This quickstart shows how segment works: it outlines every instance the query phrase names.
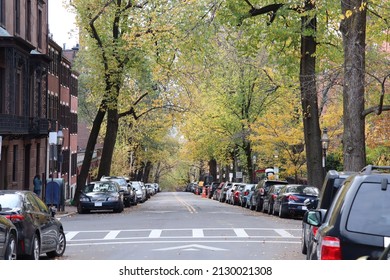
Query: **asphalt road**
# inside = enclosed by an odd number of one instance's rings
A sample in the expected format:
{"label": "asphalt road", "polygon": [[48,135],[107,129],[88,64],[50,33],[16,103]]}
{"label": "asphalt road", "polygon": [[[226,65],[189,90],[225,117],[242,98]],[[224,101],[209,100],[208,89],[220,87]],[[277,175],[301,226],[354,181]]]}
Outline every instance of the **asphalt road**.
{"label": "asphalt road", "polygon": [[64,256],[60,259],[75,260],[222,260],[304,260],[305,256],[300,253],[301,219],[284,219],[274,216],[219,202],[190,193],[182,192],[160,192],[144,203],[126,209],[120,214],[108,212],[94,212],[90,214],[72,214],[60,217],[65,229],[67,242],[67,246]]}

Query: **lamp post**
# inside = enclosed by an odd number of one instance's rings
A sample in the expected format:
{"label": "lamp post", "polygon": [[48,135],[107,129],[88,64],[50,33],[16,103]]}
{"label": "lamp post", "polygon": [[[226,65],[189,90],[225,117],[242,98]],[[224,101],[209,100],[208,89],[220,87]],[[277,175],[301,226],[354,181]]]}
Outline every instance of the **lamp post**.
{"label": "lamp post", "polygon": [[322,165],[324,172],[324,177],[326,174],[326,156],[329,143],[329,138],[327,132],[327,128],[324,128],[323,131],[321,140],[322,144]]}

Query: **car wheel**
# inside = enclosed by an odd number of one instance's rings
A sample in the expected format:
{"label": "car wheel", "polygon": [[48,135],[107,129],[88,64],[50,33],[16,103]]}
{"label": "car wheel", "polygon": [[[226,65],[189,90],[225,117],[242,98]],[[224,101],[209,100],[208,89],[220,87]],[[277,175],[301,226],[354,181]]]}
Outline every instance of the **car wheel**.
{"label": "car wheel", "polygon": [[83,214],[87,212],[82,208],[81,204],[80,202],[77,206],[77,211],[79,214]]}
{"label": "car wheel", "polygon": [[27,255],[28,259],[35,260],[39,260],[40,254],[40,244],[38,236],[35,234],[32,239],[31,242],[31,251],[29,255]]}
{"label": "car wheel", "polygon": [[6,260],[16,260],[17,258],[17,244],[16,237],[14,233],[10,233],[10,234],[4,258]]}
{"label": "car wheel", "polygon": [[271,202],[268,207],[268,213],[269,215],[273,214],[273,208]]}
{"label": "car wheel", "polygon": [[273,215],[275,215],[276,217],[277,213],[275,209],[277,209],[275,207],[275,203],[273,206],[273,213],[272,211]]}
{"label": "car wheel", "polygon": [[114,208],[114,212],[116,213],[120,213],[123,212],[124,208],[123,204],[121,204],[116,208]]}
{"label": "car wheel", "polygon": [[48,252],[46,254],[49,258],[53,258],[62,256],[64,254],[66,246],[66,238],[64,232],[61,230],[58,235],[58,241],[57,245],[56,250]]}
{"label": "car wheel", "polygon": [[279,209],[279,217],[281,218],[285,218],[286,216],[286,215],[283,210],[282,204],[280,204]]}
{"label": "car wheel", "polygon": [[263,213],[267,213],[268,211],[266,210],[266,206],[263,201],[262,211]]}
{"label": "car wheel", "polygon": [[303,226],[302,228],[302,235],[301,246],[301,250],[302,254],[307,254],[307,248],[306,241],[305,230]]}

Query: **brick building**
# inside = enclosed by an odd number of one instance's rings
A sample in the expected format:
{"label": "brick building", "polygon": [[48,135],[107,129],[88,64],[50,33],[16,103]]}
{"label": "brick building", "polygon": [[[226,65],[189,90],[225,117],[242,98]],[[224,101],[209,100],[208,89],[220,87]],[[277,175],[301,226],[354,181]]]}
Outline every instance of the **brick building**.
{"label": "brick building", "polygon": [[[64,56],[61,48],[49,38],[48,15],[48,0],[0,0],[0,148],[0,189],[33,189],[32,184],[33,177],[38,173],[43,178],[48,178],[48,174],[53,173],[53,177],[60,177],[64,179],[66,188],[65,193],[66,198],[70,198],[69,187],[76,182],[77,166],[77,100],[78,74],[72,70],[70,61]],[[56,132],[60,130],[64,133],[64,142],[62,147],[58,147],[58,159],[51,165],[51,156],[48,141],[49,132]]]}

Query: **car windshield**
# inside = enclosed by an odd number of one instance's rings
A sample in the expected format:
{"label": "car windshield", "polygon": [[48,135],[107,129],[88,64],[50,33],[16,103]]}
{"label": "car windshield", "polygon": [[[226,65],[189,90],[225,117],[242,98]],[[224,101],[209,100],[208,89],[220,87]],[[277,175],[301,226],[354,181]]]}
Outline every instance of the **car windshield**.
{"label": "car windshield", "polygon": [[105,183],[98,183],[90,184],[84,187],[83,192],[87,193],[92,192],[115,192],[116,190],[115,186],[107,182],[103,182]]}
{"label": "car windshield", "polygon": [[127,181],[123,178],[109,178],[108,180],[116,182],[121,186],[127,186]]}
{"label": "car windshield", "polygon": [[350,211],[347,224],[347,230],[350,231],[383,236],[390,236],[390,187],[388,187],[386,191],[381,189],[381,184],[365,183],[359,188]]}

